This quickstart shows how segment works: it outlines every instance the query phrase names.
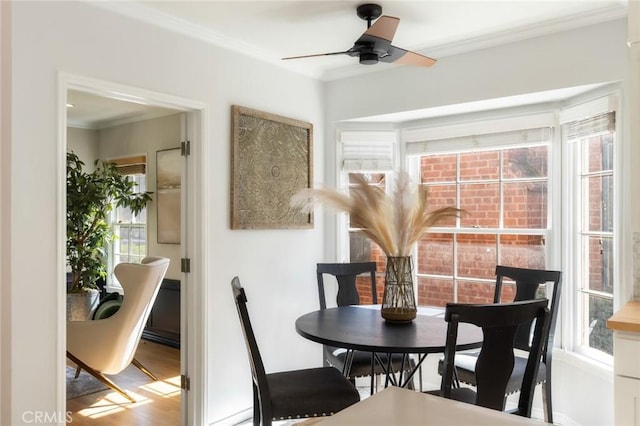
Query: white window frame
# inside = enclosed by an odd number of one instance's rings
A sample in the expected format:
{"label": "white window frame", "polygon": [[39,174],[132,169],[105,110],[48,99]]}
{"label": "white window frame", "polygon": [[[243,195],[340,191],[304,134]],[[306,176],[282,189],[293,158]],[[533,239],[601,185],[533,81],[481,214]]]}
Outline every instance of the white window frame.
{"label": "white window frame", "polygon": [[[557,168],[553,167],[554,134],[555,114],[547,111],[522,115],[490,118],[479,121],[470,120],[434,127],[426,127],[409,129],[404,132],[402,141],[407,152],[405,159],[412,176],[420,176],[420,158],[425,155],[443,155],[455,153],[476,152],[524,147],[548,146],[547,196],[547,228],[538,230],[518,229],[506,229],[502,227],[484,229],[450,228],[435,227],[430,231],[456,234],[483,233],[499,235],[525,234],[542,235],[545,241],[544,251],[548,269],[560,268],[560,263],[553,263],[557,257],[552,254],[559,251],[559,235],[551,228],[553,223],[559,223],[558,218],[554,218],[554,204],[559,201],[553,195],[558,185],[554,183],[559,177]],[[521,135],[520,140],[512,137],[501,137],[511,132]],[[457,300],[457,286],[454,286],[454,301]],[[456,267],[454,258],[454,279],[456,279]],[[438,276],[424,275],[428,277],[438,278]],[[478,283],[485,280],[477,279]],[[502,182],[501,176],[497,182]]]}
{"label": "white window frame", "polygon": [[[336,158],[338,188],[346,193],[349,189],[349,173],[386,173],[386,191],[390,190],[393,184],[394,172],[397,168],[399,155],[398,146],[398,131],[394,129],[362,129],[358,130],[346,129],[337,129]],[[348,213],[340,212],[337,217],[336,230],[337,254],[338,262],[350,262],[349,236],[350,229]]]}
{"label": "white window frame", "polygon": [[[118,245],[119,233],[116,228],[121,228],[125,227],[134,228],[144,228],[146,237],[146,251],[142,258],[148,254],[149,244],[149,234],[148,230],[149,212],[145,206],[146,214],[146,222],[142,223],[135,222],[135,219],[139,215],[134,215],[134,222],[122,224],[117,222],[118,208],[114,207],[111,212],[108,223],[112,229],[116,237],[109,247],[107,258],[107,273],[106,288],[107,292],[117,292],[122,293],[123,291],[122,287],[113,273],[115,266],[118,262],[116,260],[116,246]],[[144,191],[148,186],[148,174],[144,173],[145,183]]]}
{"label": "white window frame", "polygon": [[[581,301],[583,294],[581,286],[582,274],[580,261],[583,255],[580,227],[581,213],[579,208],[581,204],[580,179],[575,177],[579,166],[576,157],[572,151],[576,147],[562,137],[562,154],[563,190],[566,203],[563,216],[563,241],[567,242],[564,248],[563,299],[563,307],[567,314],[562,317],[565,334],[564,343],[566,350],[607,365],[612,365],[613,360],[612,356],[583,344],[585,314]],[[614,224],[613,229],[613,257],[616,261],[614,267],[614,281],[613,306],[614,312],[624,291],[623,272],[624,263],[621,256],[623,240],[621,233],[622,216],[621,212],[622,182],[621,177],[622,167],[622,135],[621,128],[622,116],[619,103],[619,94],[615,93],[561,109],[559,117],[559,125],[609,112],[615,112],[615,132],[613,168],[614,201],[613,206]]]}
{"label": "white window frame", "polygon": [[[136,229],[144,229],[146,238],[145,239],[145,246],[147,250],[142,255],[132,255],[140,258],[141,261],[148,253],[148,234],[147,232],[148,212],[146,208],[142,211],[145,211],[147,219],[145,222],[138,222],[139,215],[133,215],[133,221],[123,223],[118,220],[118,208],[114,208],[112,211],[113,215],[113,219],[110,225],[114,231],[114,235],[119,236],[123,228],[128,228],[129,230]],[[116,248],[120,246],[117,238],[111,245],[112,250],[109,255],[113,258],[114,267],[116,263],[120,263],[115,259],[124,256],[128,257],[133,256],[129,253],[123,254]],[[147,174],[139,176],[144,176],[145,182],[144,186],[147,187]],[[139,175],[130,175],[134,177]]]}

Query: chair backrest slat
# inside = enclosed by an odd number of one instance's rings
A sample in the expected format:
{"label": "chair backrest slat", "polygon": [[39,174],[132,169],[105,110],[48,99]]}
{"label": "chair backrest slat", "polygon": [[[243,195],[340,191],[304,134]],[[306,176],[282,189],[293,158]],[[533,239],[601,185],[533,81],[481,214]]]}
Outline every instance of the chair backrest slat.
{"label": "chair backrest slat", "polygon": [[[547,359],[552,351],[562,286],[562,273],[559,271],[521,268],[501,265],[496,265],[496,286],[494,296],[494,303],[500,303],[502,298],[502,293],[505,279],[515,282],[516,292],[513,301],[517,301],[532,300],[540,297],[538,291],[541,285],[551,285],[552,287],[550,296],[548,291],[544,297],[550,298],[549,308],[550,314],[548,333],[544,336],[543,349],[543,359]],[[519,328],[516,338],[516,348],[528,351],[530,346],[530,334],[531,324],[525,324]]]}
{"label": "chair backrest slat", "polygon": [[324,274],[334,275],[338,283],[338,289],[336,301],[338,306],[356,305],[361,303],[356,284],[357,275],[368,273],[371,281],[371,286],[372,300],[373,304],[377,304],[377,294],[375,282],[376,262],[355,262],[351,263],[317,263],[317,278],[320,309],[326,309],[326,301],[324,279]]}

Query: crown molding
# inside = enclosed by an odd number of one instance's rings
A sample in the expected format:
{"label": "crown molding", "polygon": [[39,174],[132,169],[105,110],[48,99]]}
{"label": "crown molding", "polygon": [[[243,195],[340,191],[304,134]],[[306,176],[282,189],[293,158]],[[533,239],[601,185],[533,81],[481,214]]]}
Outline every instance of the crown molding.
{"label": "crown molding", "polygon": [[322,72],[311,71],[293,62],[282,61],[276,53],[239,40],[228,37],[211,29],[159,11],[153,8],[135,2],[105,1],[95,2],[90,0],[86,0],[92,5],[123,15],[127,17],[153,25],[224,48],[230,51],[276,65],[319,80]]}
{"label": "crown molding", "polygon": [[466,40],[429,47],[424,47],[419,50],[433,56],[440,57],[450,56],[475,50],[479,50],[561,32],[624,18],[627,16],[627,9],[623,6],[609,5],[598,9],[563,17],[552,19],[539,23],[531,24],[512,29],[496,32],[492,34],[470,38]]}
{"label": "crown molding", "polygon": [[80,128],[90,130],[101,130],[113,127],[159,118],[179,113],[182,112],[178,110],[170,111],[165,110],[161,111],[149,111],[125,115],[120,117],[113,118],[88,122],[82,120],[68,119],[67,122],[68,127]]}

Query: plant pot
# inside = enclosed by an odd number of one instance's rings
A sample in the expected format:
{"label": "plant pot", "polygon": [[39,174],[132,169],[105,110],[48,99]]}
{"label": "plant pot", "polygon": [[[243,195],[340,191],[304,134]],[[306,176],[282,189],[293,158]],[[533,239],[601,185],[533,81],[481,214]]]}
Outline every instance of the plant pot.
{"label": "plant pot", "polygon": [[100,291],[96,289],[90,289],[80,293],[67,293],[67,321],[83,321],[91,319],[92,314],[99,304],[100,295]]}
{"label": "plant pot", "polygon": [[381,311],[381,315],[387,322],[394,323],[410,323],[415,319],[417,312],[413,283],[412,260],[411,256],[404,256],[396,257],[388,256],[387,260],[384,291],[383,301]]}

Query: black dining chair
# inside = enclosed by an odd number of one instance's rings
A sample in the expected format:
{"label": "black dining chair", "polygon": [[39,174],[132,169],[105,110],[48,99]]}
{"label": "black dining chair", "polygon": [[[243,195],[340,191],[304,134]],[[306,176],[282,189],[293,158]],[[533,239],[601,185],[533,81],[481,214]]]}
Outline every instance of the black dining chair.
{"label": "black dining chair", "polygon": [[[529,330],[535,322],[531,338],[532,342],[524,370],[523,378],[518,385],[520,394],[517,408],[509,412],[530,418],[536,377],[543,346],[543,337],[548,327],[548,317],[547,298],[502,304],[486,304],[482,305],[450,303],[446,305],[445,319],[448,323],[446,344],[443,365],[443,372],[440,390],[426,392],[433,394],[497,410],[504,411],[506,402],[506,390],[510,384],[515,363],[515,355],[516,343],[520,337],[530,338]],[[468,387],[454,387],[455,359],[460,355],[456,353],[456,342],[459,323],[470,323],[482,328],[483,334],[483,343],[477,358],[475,368],[476,389]]]}
{"label": "black dining chair", "polygon": [[[553,417],[551,387],[551,372],[552,352],[554,344],[554,337],[562,286],[560,271],[529,269],[498,265],[496,269],[496,283],[494,295],[494,304],[503,302],[503,292],[505,281],[515,282],[515,296],[513,301],[529,300],[551,296],[549,306],[549,326],[543,338],[543,348],[540,365],[536,379],[536,384],[541,384],[545,419],[549,423],[553,423]],[[476,351],[470,353],[460,354],[456,358],[456,374],[459,381],[471,385],[476,386],[476,377],[474,369],[478,354]],[[519,390],[521,381],[524,375],[526,361],[525,357],[517,356],[511,378],[506,389],[506,395],[515,393]],[[529,351],[530,344],[526,334],[522,333],[515,346],[522,351]],[[552,286],[551,290],[547,291],[550,284]]]}
{"label": "black dining chair", "polygon": [[[395,373],[409,372],[413,370],[414,360],[402,354],[391,354],[391,364],[387,354],[376,354],[369,352],[345,349],[324,344],[323,349],[325,364],[336,367],[354,383],[356,378],[371,376],[370,391],[372,395],[375,387],[375,379],[378,375],[385,374],[385,369],[390,368]],[[377,304],[376,273],[376,262],[353,262],[351,263],[317,263],[317,279],[320,309],[326,309],[327,305],[326,301],[324,275],[331,275],[336,279],[338,286],[336,301],[337,306],[360,305],[360,296],[358,292],[356,282],[359,276],[366,277],[371,291],[372,304]],[[413,388],[411,381],[408,387]]]}
{"label": "black dining chair", "polygon": [[322,367],[271,373],[267,375],[257,344],[246,306],[247,300],[245,292],[241,285],[238,277],[233,277],[231,284],[234,298],[250,361],[253,385],[253,424],[268,426],[275,420],[327,416],[331,415],[359,401],[360,397],[356,387],[336,369],[332,367]]}

